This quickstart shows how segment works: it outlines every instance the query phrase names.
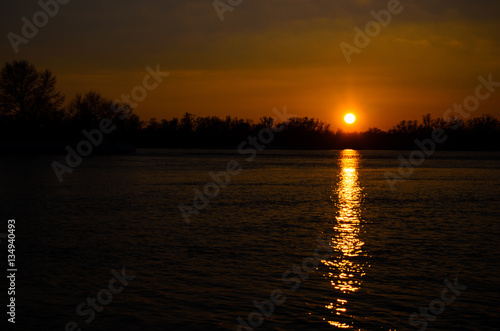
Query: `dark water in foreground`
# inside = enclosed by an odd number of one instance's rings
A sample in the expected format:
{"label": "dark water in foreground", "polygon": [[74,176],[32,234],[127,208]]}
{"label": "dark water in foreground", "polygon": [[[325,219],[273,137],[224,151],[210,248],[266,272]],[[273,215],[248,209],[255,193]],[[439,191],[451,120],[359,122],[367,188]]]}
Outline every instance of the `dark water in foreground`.
{"label": "dark water in foreground", "polygon": [[[231,151],[175,151],[141,150],[135,155],[90,157],[60,184],[50,167],[53,157],[0,156],[0,233],[7,233],[7,219],[16,218],[16,258],[18,266],[16,285],[16,330],[64,330],[67,323],[73,320],[83,330],[237,330],[239,316],[255,330],[419,330],[424,324],[427,309],[427,330],[500,330],[500,253],[498,247],[500,236],[500,153],[437,153],[406,180],[398,182],[393,193],[384,178],[385,171],[397,172],[399,152],[377,151],[263,152],[251,163]],[[192,205],[193,191],[212,181],[208,173],[223,171],[230,160],[239,160],[242,170],[187,226],[177,206],[181,203]],[[78,316],[76,308],[89,297],[95,297],[103,288],[108,290],[113,268],[135,276],[87,325],[92,311],[86,304]],[[263,316],[255,307],[272,296],[278,304],[262,303]],[[456,277],[458,289],[446,290],[445,282],[453,283]],[[5,240],[1,237],[2,261],[7,250]],[[6,305],[8,298],[2,294],[2,307]],[[2,278],[7,273],[2,262]],[[110,299],[101,293],[102,302]],[[8,285],[2,282],[2,293]]]}

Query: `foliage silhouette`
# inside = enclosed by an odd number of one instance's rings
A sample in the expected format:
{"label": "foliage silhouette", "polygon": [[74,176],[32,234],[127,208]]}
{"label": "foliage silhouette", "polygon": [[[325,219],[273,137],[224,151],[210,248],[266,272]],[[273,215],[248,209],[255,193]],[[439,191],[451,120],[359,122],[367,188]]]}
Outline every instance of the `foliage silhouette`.
{"label": "foliage silhouette", "polygon": [[441,118],[433,119],[430,114],[424,115],[420,124],[417,120],[403,120],[387,131],[371,128],[364,132],[347,133],[340,130],[333,132],[329,125],[317,119],[305,117],[293,117],[282,123],[277,123],[270,117],[262,117],[258,123],[229,116],[222,118],[214,116],[198,117],[188,112],[181,118],[143,121],[134,113],[130,105],[117,103],[93,91],[77,95],[63,106],[64,97],[55,89],[56,79],[49,70],[39,71],[31,64],[25,61],[6,63],[0,71],[0,145],[10,142],[42,142],[74,143],[84,138],[81,131],[97,128],[101,120],[109,119],[116,128],[111,134],[105,135],[104,141],[119,141],[129,143],[136,147],[173,148],[236,148],[250,136],[257,136],[262,128],[284,127],[265,148],[286,149],[392,149],[407,150],[416,149],[415,141],[431,138],[433,130],[439,128],[445,131],[447,140],[435,147],[439,150],[500,150],[500,121],[491,115],[484,115],[461,122],[457,117],[447,121]]}

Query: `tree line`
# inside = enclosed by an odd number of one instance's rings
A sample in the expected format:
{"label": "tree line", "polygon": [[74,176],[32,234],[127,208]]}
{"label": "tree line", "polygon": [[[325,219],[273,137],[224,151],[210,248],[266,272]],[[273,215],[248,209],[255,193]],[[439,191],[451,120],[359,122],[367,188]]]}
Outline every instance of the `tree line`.
{"label": "tree line", "polygon": [[490,115],[484,115],[462,121],[457,117],[447,121],[441,118],[433,118],[428,114],[423,117],[421,122],[414,120],[403,120],[386,132],[375,127],[363,132],[344,132],[340,130],[333,131],[330,125],[317,119],[306,117],[295,117],[279,124],[270,117],[262,117],[258,122],[229,116],[222,118],[215,116],[196,116],[187,112],[182,118],[142,121],[129,105],[121,104],[106,98],[94,91],[78,94],[68,101],[56,88],[56,77],[48,70],[37,70],[35,66],[26,61],[15,61],[4,65],[0,72],[0,142],[75,142],[82,139],[82,130],[89,130],[96,127],[102,119],[109,119],[117,128],[105,137],[106,141],[125,142],[139,148],[235,148],[249,136],[255,136],[262,128],[284,127],[265,148],[294,149],[415,149],[415,140],[428,138],[438,128],[443,130],[447,137],[446,141],[436,148],[444,150],[500,150],[500,120]]}

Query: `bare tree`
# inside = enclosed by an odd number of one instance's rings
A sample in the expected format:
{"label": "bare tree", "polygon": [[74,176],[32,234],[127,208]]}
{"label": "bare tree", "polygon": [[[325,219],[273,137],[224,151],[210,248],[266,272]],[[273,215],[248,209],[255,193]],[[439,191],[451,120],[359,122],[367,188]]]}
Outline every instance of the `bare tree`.
{"label": "bare tree", "polygon": [[26,120],[36,120],[49,117],[58,110],[65,98],[55,89],[56,79],[49,70],[37,71],[35,66],[24,60],[10,63],[6,63],[0,72],[0,115],[7,115]]}
{"label": "bare tree", "polygon": [[89,91],[83,95],[78,93],[71,101],[68,106],[68,112],[70,117],[84,127],[95,125],[102,119],[105,118],[113,119],[115,115],[112,110],[113,102],[110,100],[105,98],[95,91]]}

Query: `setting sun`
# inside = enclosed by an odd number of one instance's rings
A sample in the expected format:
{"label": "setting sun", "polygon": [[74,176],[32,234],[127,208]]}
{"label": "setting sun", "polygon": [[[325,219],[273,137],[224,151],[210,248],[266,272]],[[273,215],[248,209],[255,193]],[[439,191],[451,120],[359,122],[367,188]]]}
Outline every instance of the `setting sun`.
{"label": "setting sun", "polygon": [[351,124],[355,122],[356,118],[353,114],[349,113],[350,114],[345,115],[344,119],[346,123]]}

